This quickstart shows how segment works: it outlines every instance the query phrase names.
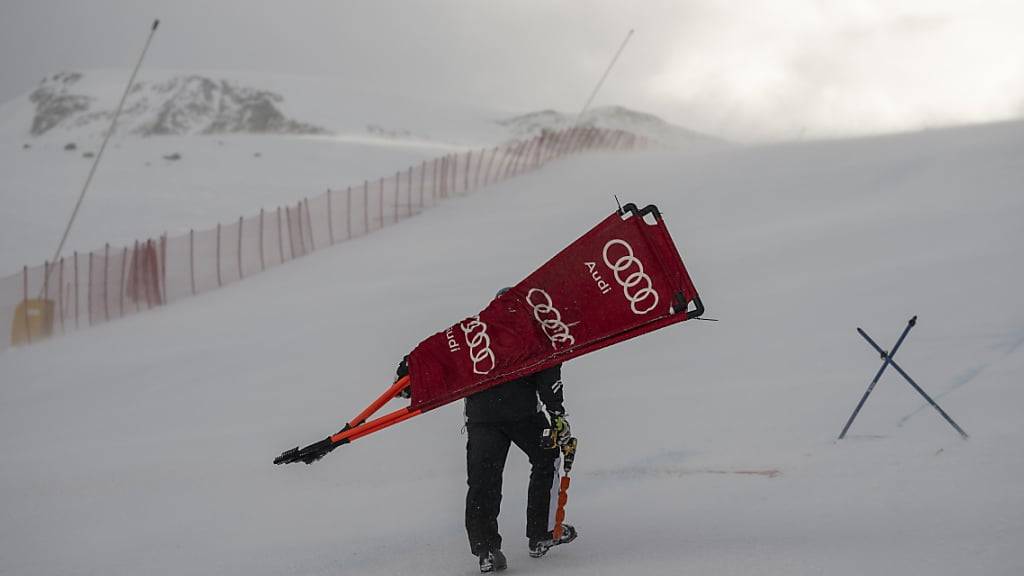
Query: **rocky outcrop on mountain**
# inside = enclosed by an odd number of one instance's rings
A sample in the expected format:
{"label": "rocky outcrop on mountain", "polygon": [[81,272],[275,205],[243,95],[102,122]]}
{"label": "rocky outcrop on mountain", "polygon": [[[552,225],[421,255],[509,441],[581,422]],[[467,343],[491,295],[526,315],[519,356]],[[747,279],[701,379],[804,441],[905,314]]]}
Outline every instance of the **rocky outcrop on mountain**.
{"label": "rocky outcrop on mountain", "polygon": [[[321,127],[288,118],[279,108],[285,99],[279,94],[201,75],[185,75],[158,82],[137,82],[132,86],[119,122],[119,132],[143,136],[253,133],[262,134],[324,134],[329,131]],[[32,135],[39,136],[56,129],[75,130],[106,127],[114,112],[113,107],[99,109],[98,98],[81,89],[83,73],[60,73],[45,79],[29,97],[36,108],[30,131]]]}
{"label": "rocky outcrop on mountain", "polygon": [[42,85],[29,95],[29,99],[36,107],[30,131],[33,136],[39,136],[77,114],[88,111],[94,99],[84,95],[71,93],[70,89],[83,75],[76,73],[61,73],[43,81]]}
{"label": "rocky outcrop on mountain", "polygon": [[[644,136],[651,140],[671,146],[699,144],[720,145],[727,143],[719,139],[674,125],[654,115],[619,106],[608,106],[588,110],[579,120],[579,125],[621,130]],[[572,126],[577,120],[576,115],[565,114],[549,109],[521,115],[498,121],[498,124],[508,129],[513,137],[520,139],[530,138],[546,130],[557,130]]]}

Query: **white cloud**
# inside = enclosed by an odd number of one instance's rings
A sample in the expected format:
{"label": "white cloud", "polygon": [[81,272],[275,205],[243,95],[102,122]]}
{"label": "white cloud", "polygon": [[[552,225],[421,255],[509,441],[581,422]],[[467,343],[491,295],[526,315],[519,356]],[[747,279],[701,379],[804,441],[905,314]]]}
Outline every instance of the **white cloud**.
{"label": "white cloud", "polygon": [[908,129],[945,124],[989,121],[1018,116],[1024,93],[1024,51],[1016,25],[1024,20],[1024,5],[1001,2],[866,2],[829,3],[798,1],[729,8],[707,16],[703,27],[717,32],[675,45],[668,63],[648,84],[653,98],[688,123],[742,138],[776,138],[800,134],[831,135]]}

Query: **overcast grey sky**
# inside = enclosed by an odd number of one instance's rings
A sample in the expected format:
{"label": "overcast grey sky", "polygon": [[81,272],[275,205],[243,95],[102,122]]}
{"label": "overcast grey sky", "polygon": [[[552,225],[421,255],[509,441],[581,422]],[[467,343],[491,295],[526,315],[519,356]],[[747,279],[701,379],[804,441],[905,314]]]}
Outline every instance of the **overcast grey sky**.
{"label": "overcast grey sky", "polygon": [[153,68],[251,70],[293,74],[342,76],[375,90],[417,92],[429,98],[481,102],[484,107],[522,111],[543,108],[577,111],[630,27],[637,31],[594,105],[619,104],[649,111],[682,125],[736,139],[753,140],[896,130],[1024,116],[1024,2],[1000,0],[769,0],[759,1],[699,0],[617,2],[600,0],[365,1],[323,0],[0,0],[0,102],[30,90],[44,76],[64,69],[131,67],[154,17],[163,20],[146,65]]}

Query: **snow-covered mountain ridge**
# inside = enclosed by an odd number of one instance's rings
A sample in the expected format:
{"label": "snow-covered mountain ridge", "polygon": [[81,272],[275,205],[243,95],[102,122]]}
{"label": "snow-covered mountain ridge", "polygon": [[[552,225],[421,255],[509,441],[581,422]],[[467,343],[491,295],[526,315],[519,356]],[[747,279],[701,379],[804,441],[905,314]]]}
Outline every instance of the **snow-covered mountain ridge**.
{"label": "snow-covered mountain ridge", "polygon": [[[132,87],[119,122],[120,132],[142,136],[251,133],[324,134],[329,131],[321,127],[289,118],[278,108],[284,97],[274,92],[250,87],[225,79],[218,79],[191,73],[161,81],[138,81]],[[30,130],[31,136],[40,136],[54,131],[103,130],[110,121],[115,110],[80,86],[84,76],[81,72],[61,72],[45,79],[28,97],[35,107]]]}
{"label": "snow-covered mountain ridge", "polygon": [[[236,134],[365,136],[401,142],[430,142],[469,147],[488,146],[512,140],[533,138],[543,130],[561,130],[576,124],[628,131],[666,146],[687,147],[723,144],[721,140],[670,123],[654,115],[620,106],[594,107],[581,117],[548,109],[523,113],[482,108],[477,104],[434,103],[399,94],[379,94],[349,85],[344,79],[240,73],[233,71],[188,71],[144,70],[132,88],[118,125],[118,136],[175,136]],[[0,104],[0,140],[30,141],[37,138],[95,139],[105,133],[127,79],[126,71],[90,70],[59,72],[45,78],[33,90],[19,98]]]}

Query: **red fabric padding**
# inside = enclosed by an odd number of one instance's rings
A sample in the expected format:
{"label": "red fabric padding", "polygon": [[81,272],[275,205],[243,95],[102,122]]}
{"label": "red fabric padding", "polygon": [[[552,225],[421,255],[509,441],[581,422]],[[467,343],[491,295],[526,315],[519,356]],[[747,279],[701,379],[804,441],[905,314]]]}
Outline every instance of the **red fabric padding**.
{"label": "red fabric padding", "polygon": [[636,210],[613,213],[479,313],[424,340],[410,353],[409,364],[412,386],[412,408],[425,411],[513,379],[686,319],[686,307],[698,295],[663,221],[656,213],[641,216]]}

